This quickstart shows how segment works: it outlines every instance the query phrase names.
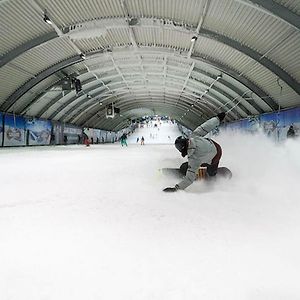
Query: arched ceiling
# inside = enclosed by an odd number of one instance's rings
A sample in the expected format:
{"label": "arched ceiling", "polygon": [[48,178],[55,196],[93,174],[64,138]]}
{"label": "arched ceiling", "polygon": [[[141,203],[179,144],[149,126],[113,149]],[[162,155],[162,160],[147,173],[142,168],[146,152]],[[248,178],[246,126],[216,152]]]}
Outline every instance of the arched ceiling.
{"label": "arched ceiling", "polygon": [[[228,111],[227,120],[231,121],[262,113],[300,106],[300,0],[97,0],[0,0],[0,24],[1,28],[0,45],[0,111],[43,118],[85,126],[113,130],[118,130],[128,125],[129,120],[148,114],[168,115],[192,130],[201,122],[221,111]],[[62,91],[62,81],[68,77],[77,78],[81,80],[83,92],[77,95],[74,91]],[[114,118],[105,118],[105,107],[112,103],[121,110]],[[51,25],[44,21],[45,13],[51,21]]]}

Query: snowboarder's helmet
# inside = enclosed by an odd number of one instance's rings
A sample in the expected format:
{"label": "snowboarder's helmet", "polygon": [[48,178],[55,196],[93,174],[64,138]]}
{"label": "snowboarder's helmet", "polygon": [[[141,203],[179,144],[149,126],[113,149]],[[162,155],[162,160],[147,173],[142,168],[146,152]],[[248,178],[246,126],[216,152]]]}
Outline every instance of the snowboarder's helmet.
{"label": "snowboarder's helmet", "polygon": [[178,151],[182,152],[186,149],[187,145],[187,139],[182,136],[180,136],[176,138],[175,142],[175,146]]}

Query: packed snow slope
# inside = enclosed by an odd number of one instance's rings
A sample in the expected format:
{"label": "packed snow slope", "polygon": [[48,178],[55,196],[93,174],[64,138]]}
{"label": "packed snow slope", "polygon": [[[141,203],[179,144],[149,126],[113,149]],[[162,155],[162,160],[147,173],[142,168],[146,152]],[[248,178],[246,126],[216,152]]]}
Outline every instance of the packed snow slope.
{"label": "packed snow slope", "polygon": [[[119,143],[105,145],[15,148],[0,149],[0,295],[2,300],[91,300],[106,299],[139,300],[226,299],[233,300],[300,299],[300,220],[299,216],[300,140],[292,140],[278,146],[261,135],[244,135],[223,133],[215,138],[223,147],[222,165],[230,168],[234,175],[231,181],[222,181],[210,186],[197,181],[186,190],[173,193],[163,193],[162,188],[177,184],[176,179],[163,177],[158,169],[164,167],[174,167],[180,165],[184,160],[172,144],[149,145],[149,129],[145,128],[145,143],[144,147],[134,140],[126,147],[121,147]],[[177,135],[174,126],[170,126],[170,134]]]}
{"label": "packed snow slope", "polygon": [[162,121],[160,122],[156,121],[152,121],[147,124],[141,126],[144,127],[138,127],[132,134],[128,136],[128,143],[132,144],[141,142],[141,138],[144,137],[145,143],[149,145],[156,144],[174,144],[175,139],[181,134],[176,123],[173,124],[171,121]]}

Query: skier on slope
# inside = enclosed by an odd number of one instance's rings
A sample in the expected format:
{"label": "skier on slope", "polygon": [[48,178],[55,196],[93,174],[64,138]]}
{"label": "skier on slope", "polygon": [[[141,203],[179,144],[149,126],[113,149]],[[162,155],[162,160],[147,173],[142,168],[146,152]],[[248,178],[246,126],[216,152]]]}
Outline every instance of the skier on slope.
{"label": "skier on slope", "polygon": [[175,142],[175,146],[181,153],[182,157],[188,156],[188,168],[185,176],[182,181],[175,185],[175,187],[168,187],[163,190],[165,192],[174,192],[178,190],[178,189],[183,190],[189,186],[193,183],[196,177],[196,173],[198,169],[201,165],[207,167],[207,174],[210,176],[215,176],[217,173],[219,162],[222,155],[222,150],[219,144],[217,144],[214,140],[203,137],[216,127],[222,122],[225,117],[225,113],[223,112],[212,118],[196,128],[191,135],[189,139],[181,136],[177,138]]}

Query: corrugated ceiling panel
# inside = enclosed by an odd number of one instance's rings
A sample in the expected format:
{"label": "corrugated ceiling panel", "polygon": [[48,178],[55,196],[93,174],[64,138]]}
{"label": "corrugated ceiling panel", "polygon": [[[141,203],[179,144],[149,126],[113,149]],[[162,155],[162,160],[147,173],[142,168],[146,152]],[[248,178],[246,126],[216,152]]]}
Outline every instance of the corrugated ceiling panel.
{"label": "corrugated ceiling panel", "polygon": [[101,61],[97,62],[96,60],[89,62],[91,61],[87,60],[86,59],[87,65],[90,71],[94,71],[97,70],[97,72],[105,73],[106,72],[110,70],[114,69],[114,67],[112,61],[107,61],[103,62]]}
{"label": "corrugated ceiling panel", "polygon": [[134,30],[137,44],[141,46],[168,47],[174,48],[179,50],[183,50],[185,51],[189,49],[190,43],[190,36],[185,33],[177,31],[165,30],[158,28],[147,28],[135,27]]}
{"label": "corrugated ceiling panel", "polygon": [[1,30],[0,39],[0,55],[3,55],[13,49],[36,37],[43,35],[54,30],[46,24],[43,20],[42,15],[35,10],[32,6],[28,5],[27,1],[17,0],[15,1],[0,1],[0,26]]}
{"label": "corrugated ceiling panel", "polygon": [[0,77],[0,106],[4,102],[6,98],[7,98],[21,85],[33,77],[28,74],[26,74],[8,65],[5,65],[5,66],[1,68]]}
{"label": "corrugated ceiling panel", "polygon": [[79,63],[78,63],[63,69],[67,74],[76,73],[86,72],[87,71],[85,66],[85,62],[81,62]]}
{"label": "corrugated ceiling panel", "polygon": [[253,49],[257,49],[262,55],[279,43],[285,38],[291,28],[289,25],[273,17],[251,7],[238,2],[217,0],[212,2],[210,6],[204,22],[204,27],[222,34],[231,38]]}
{"label": "corrugated ceiling panel", "polygon": [[87,101],[85,102],[90,102],[88,98],[87,100],[85,94],[84,96],[76,98],[75,100],[66,107],[62,109],[60,109],[58,113],[55,117],[56,120],[60,119],[68,110],[74,106],[79,103],[83,100]]}
{"label": "corrugated ceiling panel", "polygon": [[[277,78],[274,74],[264,67],[252,59],[227,46],[220,45],[220,43],[212,41],[203,42],[199,44],[201,45],[196,45],[195,50],[202,56],[215,60],[224,65],[242,74],[249,79],[258,86],[276,99],[278,99],[274,96],[279,96],[273,90],[279,87],[276,82]],[[264,109],[264,103],[258,104]],[[299,101],[299,97],[293,99]],[[289,93],[293,91],[289,88]],[[293,101],[291,99],[288,101]],[[199,46],[204,45],[202,47]]]}
{"label": "corrugated ceiling panel", "polygon": [[150,54],[149,55],[145,54],[141,55],[141,59],[143,60],[145,64],[157,64],[161,65],[165,64],[166,61],[168,61],[167,57],[165,61],[165,59],[161,54],[157,53],[156,55]]}
{"label": "corrugated ceiling panel", "polygon": [[55,64],[67,58],[78,54],[76,52],[73,48],[67,38],[61,38],[53,40],[46,44],[44,44],[29,51],[28,51],[14,60],[14,64],[21,68],[36,74],[40,73],[42,70],[46,69],[50,66]]}
{"label": "corrugated ceiling panel", "polygon": [[143,68],[146,73],[158,73],[163,74],[164,72],[164,67],[160,65],[159,67],[159,65],[155,66],[151,66],[147,65],[148,66],[143,65]]}
{"label": "corrugated ceiling panel", "polygon": [[145,0],[134,0],[130,1],[127,1],[127,4],[130,15],[137,17],[141,16],[150,17],[154,17],[173,20],[181,23],[188,24],[198,24],[200,16],[203,10],[203,7],[206,0],[191,0],[187,1],[177,0],[167,0],[163,1],[159,0],[151,0],[153,1]]}
{"label": "corrugated ceiling panel", "polygon": [[187,61],[185,59],[183,60],[179,58],[173,57],[175,58],[170,58],[168,61],[168,66],[180,69],[181,71],[182,69],[188,72],[190,70],[191,64],[192,63],[187,63]]}
{"label": "corrugated ceiling panel", "polygon": [[[242,99],[241,95],[240,95],[236,93],[232,90],[228,88],[225,85],[218,83],[217,82],[216,86],[221,89],[232,97],[233,97],[234,101],[233,103],[235,104],[239,102],[240,102],[240,104],[247,108],[252,114],[258,114],[259,112],[252,106],[251,106],[245,98],[249,97],[251,94],[251,92],[247,93]],[[242,111],[242,115],[245,115],[244,111],[243,113]],[[243,90],[242,92],[244,92]]]}
{"label": "corrugated ceiling panel", "polygon": [[111,29],[107,30],[107,32],[106,36],[103,36],[104,40],[108,43],[108,45],[116,46],[120,46],[129,45],[130,43],[129,32],[129,28],[117,28],[115,29]]}
{"label": "corrugated ceiling panel", "polygon": [[199,38],[195,44],[194,50],[194,54],[209,58],[213,60],[218,61],[222,64],[228,65],[230,66],[234,65],[236,70],[243,71],[249,62],[252,62],[253,60],[245,55],[234,49],[230,47],[220,43],[216,41],[205,38]]}
{"label": "corrugated ceiling panel", "polygon": [[[56,83],[61,79],[53,74],[35,86],[27,93],[21,97],[19,98],[18,102],[14,105],[14,109],[16,113],[21,113],[27,104],[31,102],[34,98],[38,97],[42,93],[46,92],[48,88]],[[56,93],[52,91],[51,91],[48,93]]]}
{"label": "corrugated ceiling panel", "polygon": [[74,40],[74,43],[85,53],[97,51],[113,47],[126,46],[131,44],[130,38],[129,35],[129,28],[115,28],[113,29],[108,29],[105,35],[100,36],[96,38],[90,38],[78,40]]}
{"label": "corrugated ceiling panel", "polygon": [[293,34],[277,47],[273,51],[272,49],[271,53],[267,56],[279,65],[299,82],[300,82],[300,32],[293,31]]}
{"label": "corrugated ceiling panel", "polygon": [[[251,69],[249,69],[245,72],[245,76],[254,82],[260,87],[265,90],[268,91],[271,96],[279,103],[280,103],[281,107],[289,107],[299,105],[300,101],[300,96],[295,92],[285,83],[281,80],[277,81],[278,77],[272,73],[267,69],[256,63]],[[283,86],[282,91],[280,86]]]}
{"label": "corrugated ceiling panel", "polygon": [[81,49],[83,53],[85,53],[97,51],[107,48],[107,43],[101,35],[101,37],[85,39],[77,40],[72,41],[77,45],[77,47]]}
{"label": "corrugated ceiling panel", "polygon": [[78,0],[36,0],[40,5],[42,7],[47,9],[51,18],[57,26],[63,27],[82,22],[95,19],[110,17],[124,17],[125,15],[119,0],[88,0],[84,1]]}
{"label": "corrugated ceiling panel", "polygon": [[53,100],[53,98],[57,97],[63,93],[61,92],[51,91],[43,96],[27,111],[26,115],[34,116],[44,107]]}
{"label": "corrugated ceiling panel", "polygon": [[286,23],[278,19],[253,8],[236,2],[214,1],[211,6],[205,19],[205,27],[211,30],[218,32],[251,48],[264,55],[272,61],[284,68],[290,74],[296,78],[297,67],[295,67],[294,63],[287,59],[286,55],[282,52],[283,48],[286,53],[291,53],[296,61],[300,61],[300,34],[293,28]]}
{"label": "corrugated ceiling panel", "polygon": [[273,1],[286,7],[299,15],[300,15],[300,4],[299,0],[273,0]]}
{"label": "corrugated ceiling panel", "polygon": [[[221,89],[221,90],[225,92],[235,99],[237,97],[237,101],[233,102],[235,103],[240,100],[241,100],[241,97],[237,93],[218,81],[214,85]],[[246,90],[247,89],[236,81],[223,74],[223,80],[235,86],[237,86],[237,90],[239,90],[242,95]],[[192,75],[193,79],[194,77],[198,80],[201,80],[205,82],[207,82],[208,77],[198,72],[193,72]],[[251,106],[250,106],[246,100],[242,100],[241,103],[242,104],[250,111],[254,114],[259,113]],[[211,82],[207,83],[210,84]],[[240,84],[240,89],[239,87]]]}

